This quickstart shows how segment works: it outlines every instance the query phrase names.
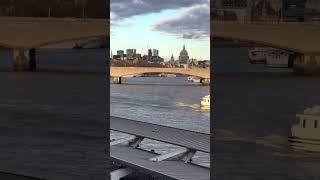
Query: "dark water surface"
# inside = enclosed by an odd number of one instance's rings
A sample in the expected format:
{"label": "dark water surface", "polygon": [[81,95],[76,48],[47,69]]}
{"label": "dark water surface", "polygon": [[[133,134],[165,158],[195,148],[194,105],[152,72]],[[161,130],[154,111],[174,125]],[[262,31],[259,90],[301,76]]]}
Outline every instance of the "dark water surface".
{"label": "dark water surface", "polygon": [[[82,51],[68,50],[37,50],[38,72],[12,72],[12,62],[10,58],[11,52],[3,49],[0,53],[0,66],[2,71],[0,74],[0,171],[51,179],[105,179],[107,164],[107,158],[105,149],[106,139],[106,131],[109,126],[105,120],[106,102],[105,78],[101,72],[105,61],[105,50]],[[66,72],[56,72],[61,70]],[[91,73],[95,71],[100,73]]]}
{"label": "dark water surface", "polygon": [[266,68],[262,65],[252,65],[248,63],[247,53],[247,49],[213,49],[216,73],[214,104],[215,113],[213,117],[215,136],[214,140],[211,142],[213,146],[213,164],[214,178],[221,180],[228,179],[247,180],[245,179],[287,180],[291,179],[302,180],[306,179],[315,180],[320,179],[320,154],[294,151],[288,144],[287,137],[290,136],[290,129],[295,119],[295,114],[302,113],[304,109],[311,106],[320,104],[320,77],[304,77],[294,76],[291,69],[270,69]]}
{"label": "dark water surface", "polygon": [[[127,78],[123,80],[123,84],[119,85],[115,84],[111,84],[110,91],[110,106],[111,115],[135,120],[163,125],[177,128],[190,130],[205,133],[210,133],[210,112],[200,110],[200,101],[202,97],[209,94],[210,88],[209,86],[202,86],[199,84],[189,84],[186,77],[137,77],[135,78]],[[149,140],[142,141],[141,147],[148,150],[152,149],[159,153],[167,153],[175,150],[178,147]],[[194,159],[194,162],[205,166],[209,166],[209,154],[201,153],[197,153]],[[125,136],[118,133],[112,132],[110,137],[113,139],[123,138]]]}

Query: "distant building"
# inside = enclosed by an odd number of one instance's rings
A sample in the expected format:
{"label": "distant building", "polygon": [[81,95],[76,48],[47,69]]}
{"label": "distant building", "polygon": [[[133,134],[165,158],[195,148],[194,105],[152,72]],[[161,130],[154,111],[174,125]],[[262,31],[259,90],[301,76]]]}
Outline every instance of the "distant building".
{"label": "distant building", "polygon": [[150,60],[152,56],[152,50],[150,49],[148,49],[148,60]]}
{"label": "distant building", "polygon": [[134,57],[136,53],[136,49],[127,49],[126,52],[127,58],[130,59]]}
{"label": "distant building", "polygon": [[288,17],[299,14],[297,10],[293,10],[287,7],[291,5],[295,4],[299,7],[301,7],[301,2],[306,0],[217,0],[215,3],[215,13],[216,18],[223,20],[251,21],[279,21]]}
{"label": "distant building", "polygon": [[285,0],[283,7],[284,10],[283,15],[285,20],[288,21],[304,21],[305,8],[306,6],[305,0]]}
{"label": "distant building", "polygon": [[142,58],[141,54],[135,54],[134,57],[140,59]]}
{"label": "distant building", "polygon": [[164,61],[164,59],[159,56],[152,56],[150,60],[151,62],[156,63],[163,63]]}
{"label": "distant building", "polygon": [[103,18],[107,17],[107,11],[104,10],[107,8],[107,2],[101,4],[101,0],[45,0],[0,0],[0,16],[7,16],[30,17],[76,17],[81,18],[85,17],[96,18]]}
{"label": "distant building", "polygon": [[208,60],[204,60],[202,61],[198,61],[198,65],[196,65],[200,68],[205,68],[210,67],[210,61]]}
{"label": "distant building", "polygon": [[306,21],[320,21],[320,1],[318,0],[307,0],[305,6],[305,17],[304,17]]}
{"label": "distant building", "polygon": [[124,51],[122,50],[117,50],[117,55],[122,56],[124,56]]}
{"label": "distant building", "polygon": [[215,14],[217,15],[223,20],[235,20],[242,21],[251,20],[251,14],[252,14],[251,10],[252,4],[253,2],[250,0],[217,0],[214,2],[214,6],[215,10],[212,11],[217,13]]}
{"label": "distant building", "polygon": [[152,56],[159,56],[159,51],[157,49],[153,49],[152,52]]}
{"label": "distant building", "polygon": [[122,60],[123,56],[118,55],[114,55],[113,54],[112,59],[118,60]]}
{"label": "distant building", "polygon": [[175,61],[174,58],[173,53],[172,56],[171,56],[169,64],[172,66],[174,66]]}
{"label": "distant building", "polygon": [[198,65],[198,61],[195,59],[191,59],[190,63],[188,65],[189,68],[197,67]]}
{"label": "distant building", "polygon": [[185,48],[185,44],[183,47],[183,48],[180,53],[179,60],[179,64],[185,66],[183,67],[187,68],[189,63],[189,58],[188,53]]}

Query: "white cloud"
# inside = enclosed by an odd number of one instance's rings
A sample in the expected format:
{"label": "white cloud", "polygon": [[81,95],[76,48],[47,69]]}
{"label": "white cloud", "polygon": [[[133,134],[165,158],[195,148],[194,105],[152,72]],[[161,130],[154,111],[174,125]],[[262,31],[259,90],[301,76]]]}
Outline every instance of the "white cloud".
{"label": "white cloud", "polygon": [[159,31],[174,34],[186,39],[204,39],[210,37],[210,10],[209,3],[203,3],[205,4],[200,4],[192,6],[193,7],[184,8],[182,14],[179,16],[163,20],[155,24],[153,29]]}

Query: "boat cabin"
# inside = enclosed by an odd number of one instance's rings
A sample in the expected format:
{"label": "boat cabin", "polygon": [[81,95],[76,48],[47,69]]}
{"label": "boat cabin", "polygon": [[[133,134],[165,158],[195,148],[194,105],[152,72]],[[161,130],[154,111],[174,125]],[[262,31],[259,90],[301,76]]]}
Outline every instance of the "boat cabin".
{"label": "boat cabin", "polygon": [[320,128],[320,116],[310,115],[300,114],[298,115],[297,116],[296,122],[295,124],[300,126],[300,128],[313,128],[317,129]]}

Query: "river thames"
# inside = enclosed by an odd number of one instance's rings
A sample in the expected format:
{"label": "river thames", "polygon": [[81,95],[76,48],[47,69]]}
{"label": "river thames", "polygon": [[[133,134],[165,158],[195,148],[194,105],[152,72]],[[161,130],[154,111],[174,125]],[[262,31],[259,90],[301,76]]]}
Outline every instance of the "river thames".
{"label": "river thames", "polygon": [[105,151],[108,124],[105,118],[106,100],[105,77],[104,79],[105,50],[58,50],[39,49],[37,53],[37,72],[12,72],[12,51],[6,50],[0,50],[0,95],[0,112],[1,116],[0,123],[0,171],[47,179],[77,179],[81,180],[96,179],[94,180],[105,179],[106,175],[107,156]]}
{"label": "river thames", "polygon": [[[210,112],[200,110],[200,101],[202,97],[209,94],[210,88],[209,86],[205,86],[195,83],[189,83],[186,77],[136,77],[132,78],[125,78],[121,85],[111,84],[110,91],[110,111],[111,115],[140,121],[153,123],[168,126],[190,130],[205,133],[210,133]],[[170,152],[176,148],[175,146],[165,144],[150,140],[142,141],[141,147],[149,150],[153,149],[157,152],[162,153]],[[194,162],[201,165],[209,166],[209,154],[201,153],[197,153],[194,158]],[[111,139],[123,138],[125,136],[119,133],[111,132]]]}
{"label": "river thames", "polygon": [[319,77],[306,77],[294,76],[291,69],[266,68],[262,65],[253,65],[248,63],[248,53],[246,48],[217,48],[212,50],[214,58],[215,68],[216,73],[215,77],[214,118],[212,121],[214,125],[214,138],[211,143],[213,147],[213,164],[214,178],[225,180],[230,179],[245,180],[249,179],[300,180],[316,180],[320,179],[320,154],[295,151],[292,149],[287,139],[290,135],[290,129],[295,120],[295,114],[303,113],[304,109],[311,106],[320,104],[320,93]]}

